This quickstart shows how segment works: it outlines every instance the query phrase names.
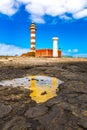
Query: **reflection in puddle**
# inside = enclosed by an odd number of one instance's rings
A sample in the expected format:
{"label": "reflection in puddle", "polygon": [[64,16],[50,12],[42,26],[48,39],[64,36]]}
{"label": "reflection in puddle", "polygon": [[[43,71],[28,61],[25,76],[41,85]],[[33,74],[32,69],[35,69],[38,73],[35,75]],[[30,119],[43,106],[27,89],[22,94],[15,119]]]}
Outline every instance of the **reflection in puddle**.
{"label": "reflection in puddle", "polygon": [[58,79],[53,77],[43,76],[28,76],[30,77],[18,78],[11,80],[5,80],[0,82],[0,85],[5,86],[9,86],[16,87],[21,86],[29,88],[29,89],[33,91],[31,93],[30,95],[33,101],[34,99],[37,103],[44,102],[51,98],[56,96],[56,90],[58,90],[58,85],[64,82],[62,82],[62,81]]}
{"label": "reflection in puddle", "polygon": [[[34,90],[33,91],[30,95],[32,98],[34,100],[38,103],[47,101],[49,99],[55,96],[56,96],[56,92],[58,85],[58,79],[56,78],[54,78],[42,76],[38,78],[42,78],[38,81],[36,80],[31,80],[31,85],[30,90]],[[33,76],[32,78],[36,78],[37,80],[37,78]],[[43,78],[43,82],[42,80]]]}

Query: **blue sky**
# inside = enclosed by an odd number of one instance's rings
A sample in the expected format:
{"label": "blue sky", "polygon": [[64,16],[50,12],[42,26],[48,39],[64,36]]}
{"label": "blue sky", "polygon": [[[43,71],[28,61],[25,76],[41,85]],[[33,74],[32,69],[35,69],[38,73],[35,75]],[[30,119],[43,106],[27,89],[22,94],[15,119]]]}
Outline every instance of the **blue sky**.
{"label": "blue sky", "polygon": [[36,23],[37,28],[36,37],[36,47],[37,49],[46,48],[52,48],[52,37],[59,37],[58,46],[62,49],[63,53],[63,55],[69,55],[83,57],[87,57],[87,0],[77,0],[77,3],[73,0],[46,0],[40,1],[42,0],[3,0],[2,2],[0,1],[0,51],[0,55],[16,55],[16,54],[20,55],[25,52],[28,52],[30,47],[30,36],[29,27],[32,21]]}

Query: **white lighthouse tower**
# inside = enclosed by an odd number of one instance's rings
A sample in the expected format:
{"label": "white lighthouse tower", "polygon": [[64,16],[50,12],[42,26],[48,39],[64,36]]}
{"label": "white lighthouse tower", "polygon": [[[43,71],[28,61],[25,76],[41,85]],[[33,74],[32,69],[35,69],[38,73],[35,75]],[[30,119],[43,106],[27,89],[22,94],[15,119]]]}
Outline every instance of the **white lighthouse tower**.
{"label": "white lighthouse tower", "polygon": [[53,42],[53,57],[58,57],[58,37],[54,37],[52,38]]}
{"label": "white lighthouse tower", "polygon": [[32,23],[30,27],[30,42],[31,50],[30,48],[31,52],[35,52],[36,48],[35,49],[36,43],[36,27],[34,23]]}

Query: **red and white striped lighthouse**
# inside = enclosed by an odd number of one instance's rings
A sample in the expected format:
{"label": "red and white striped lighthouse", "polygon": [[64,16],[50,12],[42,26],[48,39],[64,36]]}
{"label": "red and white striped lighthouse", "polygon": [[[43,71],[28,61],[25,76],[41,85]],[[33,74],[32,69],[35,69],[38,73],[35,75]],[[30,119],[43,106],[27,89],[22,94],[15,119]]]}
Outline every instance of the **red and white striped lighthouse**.
{"label": "red and white striped lighthouse", "polygon": [[33,22],[30,26],[30,45],[31,47],[30,48],[31,52],[35,52],[36,48],[35,49],[36,41],[36,27],[34,23]]}

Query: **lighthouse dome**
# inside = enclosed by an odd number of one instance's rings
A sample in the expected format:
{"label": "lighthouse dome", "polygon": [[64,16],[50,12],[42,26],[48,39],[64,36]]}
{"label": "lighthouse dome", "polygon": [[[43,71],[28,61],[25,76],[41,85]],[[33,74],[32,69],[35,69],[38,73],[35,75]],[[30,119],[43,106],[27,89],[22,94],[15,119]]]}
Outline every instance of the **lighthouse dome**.
{"label": "lighthouse dome", "polygon": [[35,23],[31,23],[30,28],[30,30],[33,29],[37,30],[36,29]]}

